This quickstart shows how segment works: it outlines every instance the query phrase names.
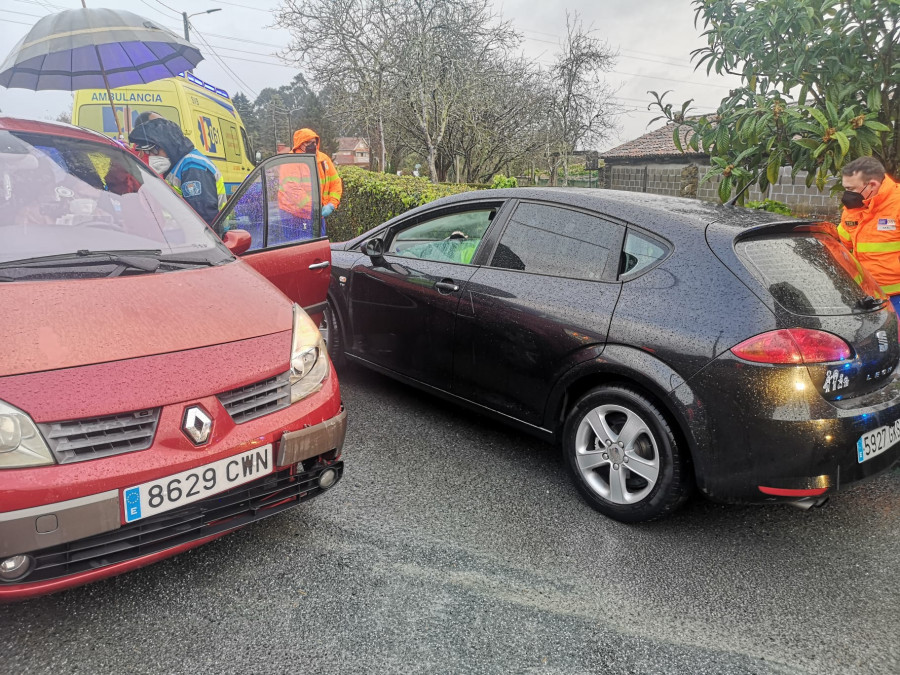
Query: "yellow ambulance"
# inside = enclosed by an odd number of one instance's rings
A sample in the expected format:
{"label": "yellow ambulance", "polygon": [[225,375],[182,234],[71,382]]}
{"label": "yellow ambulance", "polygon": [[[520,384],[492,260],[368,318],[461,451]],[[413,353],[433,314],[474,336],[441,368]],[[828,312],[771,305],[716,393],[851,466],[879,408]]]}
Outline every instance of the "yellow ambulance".
{"label": "yellow ambulance", "polygon": [[[236,109],[227,92],[188,73],[177,77],[158,80],[145,84],[113,89],[112,93],[120,123],[126,138],[139,114],[145,111],[152,111],[180,125],[183,133],[192,141],[195,147],[211,159],[223,175],[227,195],[237,188],[253,168],[255,160],[246,130]],[[72,119],[72,124],[100,132],[112,138],[117,138],[117,129],[107,90],[88,90],[75,91]]]}

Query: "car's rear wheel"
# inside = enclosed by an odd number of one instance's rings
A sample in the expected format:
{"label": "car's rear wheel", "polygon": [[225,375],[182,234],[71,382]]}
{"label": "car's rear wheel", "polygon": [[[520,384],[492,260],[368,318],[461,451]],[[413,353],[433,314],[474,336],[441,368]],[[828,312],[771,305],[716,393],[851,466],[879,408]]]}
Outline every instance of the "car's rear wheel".
{"label": "car's rear wheel", "polygon": [[656,519],[676,510],[689,495],[691,486],[686,457],[667,421],[656,405],[640,393],[624,387],[611,386],[595,388],[579,399],[567,417],[563,437],[563,447],[569,467],[579,491],[592,507],[609,517],[622,522],[638,522]]}
{"label": "car's rear wheel", "polygon": [[343,364],[343,348],[341,327],[339,321],[338,315],[332,304],[329,298],[319,329],[322,338],[326,344],[329,355],[335,366],[339,366]]}

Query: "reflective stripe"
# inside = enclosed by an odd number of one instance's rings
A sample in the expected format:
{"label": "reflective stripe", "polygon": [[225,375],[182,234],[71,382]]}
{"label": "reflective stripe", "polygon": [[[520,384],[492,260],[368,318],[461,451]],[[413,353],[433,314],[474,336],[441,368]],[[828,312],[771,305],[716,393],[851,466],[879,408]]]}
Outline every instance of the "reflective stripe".
{"label": "reflective stripe", "polygon": [[326,176],[323,182],[324,183],[334,182],[335,181],[340,180],[339,176],[335,175],[330,175],[332,176]]}
{"label": "reflective stripe", "polygon": [[221,210],[224,206],[227,200],[227,197],[224,179],[221,174],[218,174],[216,183],[217,195],[217,200],[218,210]]}
{"label": "reflective stripe", "polygon": [[896,284],[886,285],[881,286],[882,290],[889,295],[900,293],[900,283]]}
{"label": "reflective stripe", "polygon": [[843,239],[849,240],[851,238],[849,232],[844,228],[843,224],[840,224],[837,229],[839,236]]}
{"label": "reflective stripe", "polygon": [[857,241],[856,246],[856,250],[861,253],[866,252],[900,252],[900,241],[880,242],[861,242]]}
{"label": "reflective stripe", "polygon": [[858,271],[858,272],[854,278],[854,281],[858,284],[862,284],[864,276],[864,269],[861,264],[858,260],[854,258],[855,265]]}

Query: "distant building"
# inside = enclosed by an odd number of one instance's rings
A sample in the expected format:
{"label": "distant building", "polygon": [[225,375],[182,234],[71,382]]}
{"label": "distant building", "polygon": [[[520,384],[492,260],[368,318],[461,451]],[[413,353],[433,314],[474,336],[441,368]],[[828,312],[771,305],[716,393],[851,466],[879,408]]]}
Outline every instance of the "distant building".
{"label": "distant building", "polygon": [[370,150],[368,142],[365,138],[357,137],[338,137],[338,150],[333,155],[333,160],[336,165],[353,166],[368,168],[370,164]]}
{"label": "distant building", "polygon": [[662,127],[600,154],[605,163],[604,178],[604,187],[625,190],[690,197],[705,196],[698,194],[698,176],[706,172],[710,159],[708,154],[692,150],[686,141],[687,129],[683,128],[679,130],[683,151],[678,150],[673,139],[675,126],[672,122]]}
{"label": "distant building", "polygon": [[[677,149],[673,138],[676,125],[671,123],[599,154],[606,166],[600,172],[600,187],[622,190],[698,198],[705,201],[718,202],[719,176],[704,182],[703,177],[710,171],[710,155],[701,151],[692,150],[685,139],[689,131],[683,127],[679,131],[683,152]],[[753,201],[768,199],[784,202],[794,210],[794,215],[802,217],[814,217],[830,220],[840,218],[840,205],[836,198],[826,192],[821,192],[814,186],[806,188],[806,172],[800,172],[794,178],[788,165],[780,168],[779,179],[762,193],[755,184],[746,192],[746,199]]]}

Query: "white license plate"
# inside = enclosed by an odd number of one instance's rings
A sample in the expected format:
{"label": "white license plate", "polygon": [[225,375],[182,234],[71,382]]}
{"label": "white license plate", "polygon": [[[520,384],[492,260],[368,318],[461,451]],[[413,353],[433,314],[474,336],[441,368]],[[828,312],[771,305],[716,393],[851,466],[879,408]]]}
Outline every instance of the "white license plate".
{"label": "white license plate", "polygon": [[273,471],[272,443],[239,454],[153,481],[123,490],[126,522],[132,522],[194,502],[252,481]]}
{"label": "white license plate", "polygon": [[858,464],[866,461],[884,452],[899,442],[900,442],[900,420],[896,420],[892,426],[884,426],[866,433],[861,436],[857,443],[858,459]]}

